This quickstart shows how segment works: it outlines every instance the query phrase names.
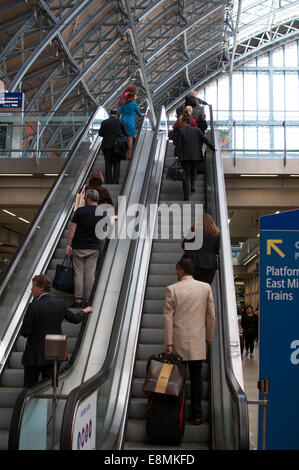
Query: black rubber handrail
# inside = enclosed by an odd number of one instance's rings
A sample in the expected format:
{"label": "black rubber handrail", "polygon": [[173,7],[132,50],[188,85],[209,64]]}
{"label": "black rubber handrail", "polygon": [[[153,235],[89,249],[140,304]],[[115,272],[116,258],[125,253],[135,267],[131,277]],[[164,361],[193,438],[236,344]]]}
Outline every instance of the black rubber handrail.
{"label": "black rubber handrail", "polygon": [[[60,450],[72,450],[72,445],[71,437],[72,433],[74,415],[79,403],[103,385],[112,369],[117,355],[119,342],[127,303],[129,296],[129,288],[133,276],[134,268],[134,261],[136,256],[138,239],[131,241],[130,247],[117,306],[110,339],[105,360],[101,369],[98,373],[85,382],[74,389],[69,395],[65,405],[61,429],[60,446]],[[150,180],[154,159],[155,152],[157,144],[157,139],[162,110],[161,109],[159,120],[156,127],[152,145],[148,161],[143,185],[139,203],[144,205],[150,188]]]}
{"label": "black rubber handrail", "polygon": [[[233,369],[230,351],[230,342],[228,318],[229,318],[227,307],[225,286],[221,285],[221,297],[220,301],[222,314],[221,316],[224,348],[222,352],[224,357],[225,375],[232,399],[235,404],[237,412],[237,427],[238,431],[237,442],[237,450],[249,450],[249,433],[248,410],[248,406],[246,396],[237,380]],[[214,134],[215,133],[212,106],[209,104],[210,112],[210,120],[212,140],[213,145],[215,145]],[[212,161],[213,169],[213,184],[215,192],[218,192],[218,186],[216,180],[216,161],[214,157]],[[215,198],[215,219],[218,224],[220,217],[219,196]],[[224,262],[220,251],[220,281],[225,278],[224,269]]]}

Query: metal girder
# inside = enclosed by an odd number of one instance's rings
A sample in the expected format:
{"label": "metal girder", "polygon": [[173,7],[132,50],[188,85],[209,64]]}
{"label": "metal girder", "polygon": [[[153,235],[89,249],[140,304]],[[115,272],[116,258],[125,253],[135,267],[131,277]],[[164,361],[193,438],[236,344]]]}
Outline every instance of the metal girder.
{"label": "metal girder", "polygon": [[77,3],[68,14],[64,17],[62,21],[58,22],[46,37],[42,41],[26,61],[20,69],[12,81],[8,90],[12,92],[16,90],[20,82],[26,73],[35,61],[36,59],[51,42],[60,32],[63,29],[80,13],[80,11],[87,7],[93,0],[81,0],[77,2]]}
{"label": "metal girder", "polygon": [[153,103],[149,85],[145,66],[139,44],[135,23],[130,6],[128,0],[120,0],[125,10],[130,28],[129,30],[129,34],[133,48],[134,52],[137,57],[140,69],[141,80],[145,90],[148,104],[152,111],[153,115],[153,121],[155,126],[156,121]]}
{"label": "metal girder", "polygon": [[[21,24],[10,18],[0,29],[0,62],[10,90],[16,90],[22,80],[28,102],[28,111],[45,109],[48,113],[47,122],[58,111],[70,112],[74,107],[79,110],[87,106],[114,105],[122,89],[134,79],[140,91],[138,99],[142,104],[146,98],[155,109],[162,104],[173,108],[180,94],[185,94],[192,88],[199,88],[230,68],[229,58],[231,54],[231,66],[236,67],[273,46],[285,41],[285,34],[289,39],[296,38],[298,29],[296,21],[273,26],[274,12],[285,12],[292,5],[299,3],[282,0],[282,8],[276,10],[269,0],[251,2],[250,9],[246,9],[247,0],[242,0],[239,28],[231,0],[209,0],[205,2],[190,0],[101,0],[82,0],[36,0],[35,7],[23,2],[16,3],[24,8],[20,14]],[[240,42],[237,30],[245,31],[243,12],[268,21],[264,31]],[[261,5],[265,5],[268,10],[257,12]],[[234,36],[235,47],[228,46]]]}

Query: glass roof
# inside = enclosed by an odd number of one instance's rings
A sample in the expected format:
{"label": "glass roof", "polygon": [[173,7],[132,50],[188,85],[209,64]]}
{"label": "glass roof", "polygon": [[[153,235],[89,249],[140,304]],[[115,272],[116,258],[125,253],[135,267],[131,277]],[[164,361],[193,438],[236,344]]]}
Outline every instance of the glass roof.
{"label": "glass roof", "polygon": [[[238,30],[238,42],[262,32],[263,31],[270,31],[273,26],[274,26],[299,17],[299,0],[235,0],[233,8],[233,20],[235,25],[237,21],[238,6],[240,1],[241,1],[241,11]],[[231,42],[233,42],[233,38],[231,38]]]}

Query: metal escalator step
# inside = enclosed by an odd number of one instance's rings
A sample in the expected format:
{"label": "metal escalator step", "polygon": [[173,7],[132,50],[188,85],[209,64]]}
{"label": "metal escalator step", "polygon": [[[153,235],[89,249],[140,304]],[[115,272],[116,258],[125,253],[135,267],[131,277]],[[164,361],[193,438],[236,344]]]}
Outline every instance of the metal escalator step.
{"label": "metal escalator step", "polygon": [[23,352],[12,352],[9,358],[9,367],[13,369],[23,369],[23,365],[22,365],[21,361],[23,354]]}
{"label": "metal escalator step", "polygon": [[159,287],[161,286],[165,288],[167,286],[176,282],[177,282],[177,278],[175,273],[171,275],[167,274],[154,274],[156,275],[150,274],[148,277],[147,286],[150,287]]}
{"label": "metal escalator step", "polygon": [[24,351],[25,349],[27,339],[22,336],[19,336],[18,340],[17,338],[16,346],[16,350],[19,351]]}
{"label": "metal escalator step", "polygon": [[24,378],[23,369],[6,369],[3,374],[2,379],[2,386],[6,387],[10,387],[14,388],[18,387],[23,388]]}
{"label": "metal escalator step", "polygon": [[151,263],[150,266],[149,271],[149,275],[155,275],[157,274],[162,275],[166,274],[167,275],[176,274],[176,270],[174,265],[172,264],[166,264]]}
{"label": "metal escalator step", "polygon": [[[174,202],[178,202],[178,199],[182,201],[184,196],[183,197],[183,192],[182,187],[180,192],[179,193],[179,188],[175,194],[175,192],[171,193],[169,192],[165,193],[161,192],[160,195],[160,203],[165,201],[170,202],[170,201]],[[203,194],[201,190],[199,190],[189,194],[189,202],[193,202],[197,204],[204,204],[205,199]]]}
{"label": "metal escalator step", "polygon": [[12,415],[13,409],[14,408],[0,408],[0,429],[9,429]]}
{"label": "metal escalator step", "polygon": [[164,317],[162,314],[163,307],[160,313],[147,313],[149,314],[144,313],[142,317],[141,323],[141,327],[144,328],[153,328],[164,329]]}
{"label": "metal escalator step", "polygon": [[146,300],[161,300],[165,298],[165,287],[147,287],[145,297]]}
{"label": "metal escalator step", "polygon": [[[161,231],[161,227],[159,227],[159,231],[155,237],[153,241],[153,244],[162,243],[166,244],[170,243],[175,246],[172,247],[177,250],[181,249],[181,245],[183,237],[182,238],[183,232],[181,229],[180,232],[173,232],[172,230],[166,231],[162,227],[162,233]],[[179,237],[177,236],[180,235]]]}
{"label": "metal escalator step", "polygon": [[175,267],[177,262],[181,257],[183,253],[183,251],[179,252],[167,253],[163,253],[163,256],[160,255],[162,254],[158,252],[154,253],[152,251],[151,259],[151,263],[160,264],[171,264]]}
{"label": "metal escalator step", "polygon": [[145,328],[141,328],[139,339],[139,343],[144,344],[163,344],[164,340],[164,329]]}
{"label": "metal escalator step", "polygon": [[8,442],[9,436],[8,430],[6,430],[0,429],[0,450],[7,450],[8,446]]}
{"label": "metal escalator step", "polygon": [[173,253],[178,254],[182,254],[183,252],[180,243],[171,243],[167,241],[162,242],[160,241],[154,241],[152,249],[152,254],[158,253],[163,254],[163,258],[166,254],[168,255]]}
{"label": "metal escalator step", "polygon": [[163,341],[163,344],[153,344],[155,345],[147,344],[139,344],[137,350],[137,354],[136,358],[139,360],[145,360],[147,361],[150,356],[155,354],[159,354],[165,350],[165,346]]}
{"label": "metal escalator step", "polygon": [[22,389],[22,387],[17,387],[15,388],[11,387],[9,388],[5,387],[1,387],[0,390],[0,407],[8,408],[10,407],[14,407],[15,402],[18,396]]}
{"label": "metal escalator step", "polygon": [[164,306],[164,296],[163,299],[150,300],[146,300],[146,298],[143,305],[143,310],[144,314],[162,314]]}

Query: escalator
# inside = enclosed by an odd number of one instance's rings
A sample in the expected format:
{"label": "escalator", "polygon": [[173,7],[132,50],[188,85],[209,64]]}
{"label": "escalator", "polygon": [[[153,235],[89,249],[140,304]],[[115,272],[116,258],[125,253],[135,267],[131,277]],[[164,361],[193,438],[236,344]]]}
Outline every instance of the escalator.
{"label": "escalator", "polygon": [[[13,410],[17,397],[23,388],[23,367],[21,363],[22,356],[26,345],[26,338],[19,336],[10,354],[5,368],[1,376],[0,399],[0,436],[1,434],[0,449],[7,449],[9,429]],[[84,320],[82,324],[76,324],[63,321],[62,326],[62,334],[67,335],[67,346],[68,360],[61,363],[60,368],[64,369],[67,364],[70,364],[71,358],[76,346],[79,335],[83,333],[86,323]],[[44,272],[53,280],[55,275],[56,265],[62,264],[65,257],[65,251],[68,233],[71,222],[72,214],[70,218],[67,222],[48,266]],[[113,201],[114,207],[117,207],[117,199],[121,192],[121,188],[124,182],[128,168],[128,161],[121,162],[120,183],[117,185],[104,185],[108,190],[111,195]],[[64,300],[65,305],[69,308],[73,303],[73,295],[52,288],[51,293],[55,296]],[[102,152],[98,152],[90,171],[99,170],[104,174],[104,158]],[[75,313],[80,309],[73,308],[69,309]],[[88,183],[83,180],[82,184]]]}
{"label": "escalator", "polygon": [[[86,360],[94,354],[93,349],[97,345],[101,351],[97,351],[98,357],[106,354],[106,343],[110,335],[109,330],[113,321],[113,304],[117,296],[117,287],[121,282],[117,279],[122,276],[122,266],[125,266],[126,252],[128,242],[112,239],[105,241],[105,256],[101,261],[93,288],[91,303],[93,307],[93,312],[83,324],[82,327],[64,322],[63,331],[67,336],[67,344],[70,352],[66,367],[61,367],[58,379],[59,385],[58,392],[66,396],[69,390],[81,383],[84,372]],[[48,425],[51,421],[50,401],[48,396],[51,391],[52,384],[48,381],[44,381],[29,390],[24,389],[19,393],[12,416],[10,428],[9,449],[47,449],[50,441],[47,434]],[[134,148],[134,155],[130,162],[121,162],[121,183],[117,185],[105,185],[113,198],[115,207],[119,208],[120,197],[133,203],[139,201],[139,191],[144,175],[144,168],[147,164],[147,158],[154,134],[152,130],[151,117],[151,111],[148,110],[142,124],[137,142]],[[60,237],[57,241],[52,256],[49,260],[45,270],[53,279],[55,272],[56,264],[64,259],[68,230],[72,213],[74,198],[72,198],[72,203],[60,232]],[[99,153],[93,160],[84,174],[80,174],[80,187],[84,184],[90,172],[97,169],[104,170],[103,155]],[[23,433],[19,431],[18,422],[24,408],[28,411],[25,420],[31,427]],[[73,296],[53,290],[54,295],[64,298],[66,305],[72,304]],[[100,331],[101,341],[96,343],[93,338],[98,328]],[[45,397],[40,406],[34,404],[40,400],[34,399],[36,395]],[[25,339],[21,337],[17,340],[17,344],[25,344]],[[40,430],[42,415],[44,420]],[[57,419],[57,427],[59,430],[59,419]],[[57,414],[61,411],[58,405]],[[19,372],[23,373],[20,365]],[[19,350],[19,357],[23,354]]]}
{"label": "escalator", "polygon": [[[132,385],[125,439],[123,449],[149,449],[153,448],[147,440],[145,432],[146,428],[146,420],[147,400],[143,392],[143,386],[146,374],[146,366],[148,358],[152,355],[161,353],[165,351],[164,334],[164,322],[163,313],[165,294],[165,288],[169,285],[177,282],[176,271],[176,264],[183,255],[181,243],[183,237],[175,238],[176,232],[181,232],[180,219],[180,213],[186,217],[186,211],[182,211],[188,204],[190,211],[191,219],[186,228],[190,228],[195,218],[195,204],[205,204],[205,187],[203,174],[198,175],[195,184],[195,193],[191,193],[189,203],[182,202],[183,196],[182,183],[165,179],[167,170],[173,161],[173,143],[168,143],[159,202],[169,208],[177,208],[177,222],[174,214],[167,219],[166,212],[160,212],[157,221],[157,233],[161,235],[166,232],[164,228],[169,220],[169,238],[165,239],[160,238],[153,241],[150,263],[142,314],[141,325]],[[191,418],[190,397],[190,382],[187,376],[186,389],[187,404],[186,411],[186,422],[184,438],[181,446],[168,446],[155,444],[155,449],[175,449],[179,448],[188,449],[208,449],[210,438],[209,413],[209,361],[204,361],[202,369],[203,387],[203,396],[202,405],[205,422],[200,426],[193,426],[189,423]],[[186,225],[187,218],[183,224]]]}
{"label": "escalator", "polygon": [[[8,449],[9,431],[14,424],[13,410],[17,401],[29,392],[23,389],[23,368],[21,364],[21,359],[26,343],[26,339],[18,335],[26,309],[31,299],[31,280],[34,275],[44,271],[52,280],[55,274],[56,264],[61,264],[65,256],[65,250],[68,232],[73,212],[74,197],[79,188],[86,182],[91,172],[99,169],[104,175],[104,161],[103,154],[99,151],[101,140],[97,134],[100,123],[107,115],[101,107],[90,121],[82,136],[76,143],[74,151],[66,163],[56,183],[42,207],[14,261],[13,266],[1,286],[0,318],[6,322],[3,332],[1,347],[6,343],[7,347],[3,355],[1,367],[0,410],[0,450]],[[147,115],[144,121],[140,137],[135,146],[135,162],[130,164],[126,161],[121,161],[120,185],[104,185],[111,194],[115,208],[117,208],[119,195],[128,192],[133,186],[132,172],[136,171],[141,153],[143,149],[149,119]],[[62,332],[67,335],[68,362],[62,363],[60,368],[63,373],[72,367],[85,332],[88,320],[84,320],[81,324],[72,324],[65,321],[62,325]],[[73,302],[73,296],[53,289],[52,294],[63,299],[68,308]],[[16,307],[15,315],[10,318],[6,316],[7,306],[12,299]],[[101,269],[98,270],[91,300],[95,295]],[[105,244],[105,252],[107,255],[109,242]],[[103,264],[102,259],[98,266]],[[12,311],[14,305],[10,305]]]}
{"label": "escalator", "polygon": [[[111,249],[115,246],[110,272],[111,282],[99,298],[95,297],[95,305],[100,304],[99,322],[89,325],[93,332],[86,333],[80,353],[70,377],[62,378],[61,392],[68,394],[60,409],[56,437],[56,448],[62,450],[84,448],[80,426],[82,414],[90,409],[92,426],[92,444],[94,449],[158,449],[147,441],[145,433],[146,400],[142,393],[146,362],[150,355],[164,350],[163,329],[163,308],[165,287],[176,281],[175,264],[181,256],[181,236],[174,240],[155,240],[155,230],[163,229],[164,220],[160,213],[160,205],[164,203],[167,208],[173,203],[182,211],[180,199],[182,192],[181,183],[167,181],[163,176],[171,159],[172,147],[168,145],[168,155],[165,162],[167,139],[167,117],[162,108],[145,166],[136,172],[139,190],[134,199],[140,203],[132,206],[138,222],[139,236],[123,241],[113,241]],[[231,258],[224,191],[221,155],[207,152],[205,176],[199,175],[196,185],[196,191],[189,202],[186,217],[189,223],[197,216],[195,203],[202,203],[221,229],[221,251],[218,271],[213,286],[213,293],[217,318],[214,340],[203,369],[204,381],[203,403],[205,424],[197,427],[187,424],[182,449],[249,449],[248,414],[246,398],[242,390],[241,362],[237,352],[238,346],[236,334],[237,317],[233,315],[235,300],[231,287],[233,278],[229,268]],[[27,396],[15,411],[18,418],[15,428],[18,436],[32,433],[32,441],[39,431],[34,427],[30,427],[31,408],[39,405],[41,389],[37,395]],[[12,437],[12,449],[20,448],[20,438]],[[212,139],[214,135],[213,121],[211,116]],[[109,277],[104,270],[102,281]],[[189,385],[187,381],[187,400],[189,393]],[[103,320],[111,317],[109,324]],[[73,375],[81,377],[74,381]]]}
{"label": "escalator", "polygon": [[[169,160],[169,154],[165,165],[167,134],[161,126],[155,148],[149,157],[151,174],[146,174],[140,203],[144,209],[139,212],[139,227],[145,226],[146,236],[141,236],[131,244],[121,296],[115,317],[115,322],[107,351],[107,355],[101,369],[69,394],[65,407],[61,431],[60,450],[76,449],[77,437],[75,431],[79,416],[78,411],[92,396],[96,397],[96,405],[92,419],[96,422],[96,435],[94,448],[103,450],[116,449],[160,449],[148,442],[145,433],[146,400],[142,392],[146,363],[150,355],[164,350],[162,310],[166,285],[176,281],[175,264],[181,255],[180,240],[155,240],[154,228],[148,229],[148,213],[152,213],[159,231],[159,209],[150,211],[151,207],[160,203],[177,203],[181,196],[181,183],[172,183],[163,179]],[[198,427],[187,424],[184,439],[180,449],[249,449],[248,412],[246,398],[242,389],[242,375],[238,341],[237,317],[234,313],[235,303],[225,191],[221,156],[207,151],[205,163],[205,178],[199,177],[196,186],[196,191],[187,207],[197,207],[192,202],[202,202],[221,229],[221,249],[218,272],[212,287],[217,318],[214,339],[204,367],[204,415],[206,423]],[[211,111],[211,139],[215,135]],[[187,381],[187,394],[190,386]],[[191,219],[197,214],[191,213]]]}

